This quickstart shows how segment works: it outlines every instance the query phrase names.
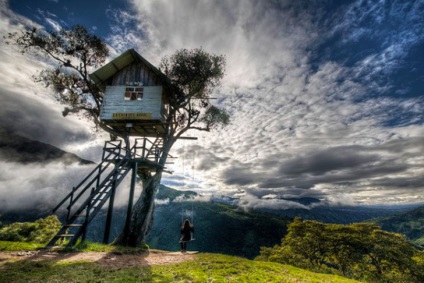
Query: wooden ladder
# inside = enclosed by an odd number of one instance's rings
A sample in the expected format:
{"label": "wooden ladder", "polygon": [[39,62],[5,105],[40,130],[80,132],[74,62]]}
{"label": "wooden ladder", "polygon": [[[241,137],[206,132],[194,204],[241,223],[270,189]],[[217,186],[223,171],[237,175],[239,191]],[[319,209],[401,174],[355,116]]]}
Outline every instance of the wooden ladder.
{"label": "wooden ladder", "polygon": [[[59,240],[68,240],[66,246],[74,246],[79,238],[85,239],[86,232],[88,224],[93,220],[96,215],[111,196],[114,191],[132,168],[132,161],[131,157],[126,156],[121,153],[120,143],[108,147],[108,142],[106,142],[103,155],[103,160],[78,186],[73,188],[71,192],[56,206],[53,212],[57,210],[69,199],[70,203],[67,207],[68,212],[67,214],[66,223],[50,241],[45,248],[51,248],[58,244]],[[112,163],[113,169],[104,177],[106,171]],[[85,198],[81,205],[78,200]]]}

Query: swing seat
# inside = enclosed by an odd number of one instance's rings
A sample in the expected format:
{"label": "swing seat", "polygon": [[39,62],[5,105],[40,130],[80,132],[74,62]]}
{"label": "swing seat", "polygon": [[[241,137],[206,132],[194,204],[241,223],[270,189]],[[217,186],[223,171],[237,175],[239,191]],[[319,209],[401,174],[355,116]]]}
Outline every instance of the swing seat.
{"label": "swing seat", "polygon": [[179,243],[190,242],[195,240],[195,238],[192,238],[192,239],[184,241],[182,240],[179,241]]}
{"label": "swing seat", "polygon": [[190,237],[191,235],[190,240],[186,240],[184,241],[181,237],[179,243],[187,242],[194,241],[195,240],[194,235],[194,234],[192,231],[190,234]]}

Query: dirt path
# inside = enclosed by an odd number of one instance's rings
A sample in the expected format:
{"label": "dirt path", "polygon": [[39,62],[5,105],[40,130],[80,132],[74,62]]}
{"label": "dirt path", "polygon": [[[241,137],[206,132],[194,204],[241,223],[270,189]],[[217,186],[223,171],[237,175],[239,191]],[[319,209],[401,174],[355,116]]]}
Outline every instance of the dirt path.
{"label": "dirt path", "polygon": [[179,252],[149,251],[151,252],[135,255],[127,255],[102,252],[81,252],[63,253],[43,251],[30,251],[28,252],[0,252],[0,270],[8,268],[5,265],[6,262],[14,262],[20,260],[38,261],[45,260],[50,260],[58,262],[63,261],[71,262],[74,261],[79,261],[96,262],[103,266],[115,268],[151,266],[152,265],[177,263],[194,259],[194,253],[189,253],[183,254]]}

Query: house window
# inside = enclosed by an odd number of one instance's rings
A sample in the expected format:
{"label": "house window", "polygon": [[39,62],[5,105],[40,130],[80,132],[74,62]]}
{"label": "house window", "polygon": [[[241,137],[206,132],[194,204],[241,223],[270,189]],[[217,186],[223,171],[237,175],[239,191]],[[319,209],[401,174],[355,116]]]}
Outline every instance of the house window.
{"label": "house window", "polygon": [[137,100],[141,100],[143,98],[144,88],[136,88],[137,98]]}
{"label": "house window", "polygon": [[140,87],[132,88],[134,87],[127,87],[125,90],[124,99],[125,101],[130,100],[142,100],[144,92],[144,88]]}
{"label": "house window", "polygon": [[125,92],[124,100],[130,100],[131,94],[131,92]]}

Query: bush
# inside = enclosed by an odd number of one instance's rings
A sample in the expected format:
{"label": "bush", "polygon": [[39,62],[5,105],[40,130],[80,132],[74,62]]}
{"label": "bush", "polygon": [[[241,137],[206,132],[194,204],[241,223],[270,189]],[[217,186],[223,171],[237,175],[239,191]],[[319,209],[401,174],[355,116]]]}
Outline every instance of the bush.
{"label": "bush", "polygon": [[0,240],[5,241],[33,242],[38,243],[46,243],[58,232],[62,225],[57,216],[53,215],[45,218],[39,219],[34,222],[18,222],[10,224],[5,226],[0,229]]}
{"label": "bush", "polygon": [[258,260],[270,261],[293,265],[298,267],[321,272],[339,274],[346,277],[375,282],[423,282],[423,271],[424,255],[417,250],[402,235],[383,231],[376,225],[364,223],[357,223],[349,225],[327,224],[314,221],[303,221],[297,218],[288,227],[288,233],[280,245],[270,248],[262,248]]}

